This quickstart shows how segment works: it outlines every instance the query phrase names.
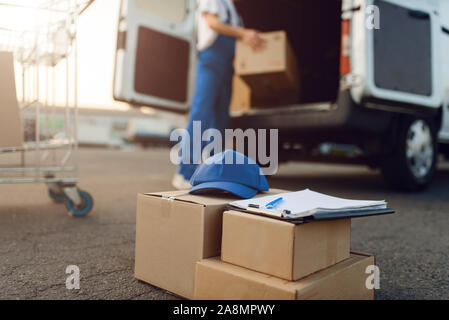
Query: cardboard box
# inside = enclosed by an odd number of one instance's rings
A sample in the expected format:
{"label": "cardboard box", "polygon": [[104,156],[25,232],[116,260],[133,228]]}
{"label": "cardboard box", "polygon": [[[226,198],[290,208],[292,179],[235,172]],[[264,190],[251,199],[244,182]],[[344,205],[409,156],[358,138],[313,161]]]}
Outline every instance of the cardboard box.
{"label": "cardboard box", "polygon": [[372,300],[374,296],[374,290],[366,288],[366,280],[369,275],[365,273],[368,266],[376,264],[372,255],[352,253],[350,258],[333,266],[295,282],[290,282],[220,261],[218,257],[198,262],[196,268],[195,299],[200,300]]}
{"label": "cardboard box", "polygon": [[291,104],[299,102],[299,91],[296,59],[291,46],[289,42],[285,31],[278,31],[274,32],[262,33],[261,37],[266,41],[265,48],[254,52],[248,45],[239,40],[236,45],[236,64],[235,62],[236,74],[239,76],[247,83],[251,90],[251,106],[262,107]]}
{"label": "cardboard box", "polygon": [[350,257],[350,233],[351,223],[350,219],[313,222],[298,225],[265,217],[233,211],[224,212],[223,222],[222,257],[223,261],[284,279],[289,280],[297,280],[315,272],[333,265]]}
{"label": "cardboard box", "polygon": [[0,148],[18,147],[23,145],[23,132],[16,92],[14,66],[13,54],[10,52],[0,52],[0,133]]}
{"label": "cardboard box", "polygon": [[233,81],[233,89],[231,103],[230,107],[230,111],[243,111],[251,109],[251,90],[247,84],[238,76],[234,76]]}
{"label": "cardboard box", "polygon": [[[236,198],[187,195],[185,191],[159,193],[145,194],[138,195],[137,207],[135,262],[135,278],[169,291],[177,295],[191,299],[194,292],[195,264],[202,259],[216,256],[220,254],[222,229],[222,214],[226,205]],[[286,192],[281,190],[271,190],[269,194]]]}

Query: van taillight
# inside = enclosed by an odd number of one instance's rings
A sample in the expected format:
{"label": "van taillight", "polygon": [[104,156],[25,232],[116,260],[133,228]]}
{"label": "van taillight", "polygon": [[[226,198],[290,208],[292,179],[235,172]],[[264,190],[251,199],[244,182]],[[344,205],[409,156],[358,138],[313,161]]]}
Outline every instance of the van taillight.
{"label": "van taillight", "polygon": [[342,24],[341,25],[342,29],[341,38],[341,46],[340,69],[340,75],[342,76],[351,73],[351,65],[350,61],[351,47],[351,41],[350,36],[351,30],[351,20],[342,20]]}

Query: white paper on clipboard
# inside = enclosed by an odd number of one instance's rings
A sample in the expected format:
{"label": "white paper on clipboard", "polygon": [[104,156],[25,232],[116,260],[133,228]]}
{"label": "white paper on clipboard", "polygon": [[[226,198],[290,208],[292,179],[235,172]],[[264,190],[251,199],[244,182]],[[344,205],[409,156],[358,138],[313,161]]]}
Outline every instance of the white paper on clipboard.
{"label": "white paper on clipboard", "polygon": [[265,205],[281,197],[284,199],[276,208],[276,211],[290,211],[289,218],[298,218],[310,216],[319,213],[333,213],[368,210],[380,210],[388,208],[386,201],[356,200],[344,199],[326,195],[306,189],[307,190],[267,196],[255,199],[243,200],[232,202],[230,205],[240,209],[247,210],[251,205],[255,205],[265,209]]}

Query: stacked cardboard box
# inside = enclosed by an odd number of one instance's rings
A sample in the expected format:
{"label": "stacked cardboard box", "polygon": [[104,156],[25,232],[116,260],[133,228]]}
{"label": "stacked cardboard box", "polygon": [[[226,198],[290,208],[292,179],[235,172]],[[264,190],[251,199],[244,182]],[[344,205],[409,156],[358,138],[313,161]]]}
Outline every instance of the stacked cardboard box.
{"label": "stacked cardboard box", "polygon": [[249,86],[245,82],[242,78],[237,75],[235,75],[233,79],[233,91],[230,108],[230,111],[245,111],[251,109],[251,90]]}
{"label": "stacked cardboard box", "polygon": [[197,264],[195,299],[202,300],[373,300],[373,291],[365,287],[366,276],[365,271],[367,266],[374,264],[374,257],[364,254],[352,253],[350,258],[331,267],[311,275],[298,281],[288,281],[223,262],[218,258],[203,260]]}
{"label": "stacked cardboard box", "polygon": [[221,257],[223,261],[264,273],[287,280],[294,281],[320,270],[324,269],[350,257],[350,233],[351,223],[349,219],[341,220],[315,222],[296,225],[294,224],[265,217],[233,211],[224,213],[223,222],[222,251]]}
{"label": "stacked cardboard box", "polygon": [[240,111],[247,110],[251,108],[272,107],[297,103],[299,99],[297,67],[296,59],[291,46],[289,42],[285,31],[278,31],[260,34],[265,41],[265,45],[261,50],[254,51],[245,43],[238,41],[236,45],[236,58],[235,63],[236,77],[234,81],[233,96],[231,107],[231,111]]}
{"label": "stacked cardboard box", "polygon": [[[366,266],[374,264],[374,258],[368,255],[350,254],[350,219],[344,220],[314,222],[298,225],[265,217],[233,211],[225,211],[228,204],[236,198],[220,195],[190,195],[183,191],[144,194],[138,195],[135,258],[135,278],[146,282],[188,299],[373,299],[373,291],[365,288]],[[286,192],[282,190],[270,190],[269,194],[277,194]],[[258,197],[267,195],[262,193]]]}
{"label": "stacked cardboard box", "polygon": [[373,299],[373,290],[367,289],[365,285],[367,276],[364,272],[369,265],[374,265],[374,257],[369,255],[350,253],[350,219],[314,222],[296,225],[291,223],[270,218],[233,211],[224,212],[221,261],[218,257],[197,262],[195,293],[195,299],[247,299],[251,300],[274,299]]}

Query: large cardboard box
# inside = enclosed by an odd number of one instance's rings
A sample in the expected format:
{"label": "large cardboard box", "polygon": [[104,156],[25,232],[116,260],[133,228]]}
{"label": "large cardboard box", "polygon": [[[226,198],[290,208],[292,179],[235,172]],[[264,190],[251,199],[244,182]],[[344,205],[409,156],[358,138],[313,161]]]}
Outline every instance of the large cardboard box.
{"label": "large cardboard box", "polygon": [[[188,195],[186,191],[143,194],[138,195],[137,207],[135,262],[135,278],[169,291],[175,294],[189,299],[193,298],[194,289],[195,267],[196,262],[202,259],[216,256],[220,254],[222,229],[222,215],[226,205],[237,199],[233,198],[214,196],[200,196]],[[285,192],[281,190],[271,190],[269,194]]]}
{"label": "large cardboard box", "polygon": [[350,257],[350,233],[351,223],[350,219],[313,222],[296,225],[291,223],[265,217],[233,211],[224,212],[223,223],[222,252],[222,260],[236,265],[288,280],[296,280],[340,262]]}
{"label": "large cardboard box", "polygon": [[251,109],[251,90],[247,84],[238,76],[234,76],[233,81],[233,89],[231,102],[230,109],[231,112],[240,111],[245,111]]}
{"label": "large cardboard box", "polygon": [[295,282],[287,281],[220,261],[218,257],[197,262],[196,273],[195,299],[200,300],[373,300],[375,291],[366,287],[366,281],[369,275],[365,273],[368,266],[376,264],[372,255],[352,253],[349,259]]}
{"label": "large cardboard box", "polygon": [[291,104],[297,103],[299,99],[298,74],[296,59],[291,46],[289,42],[285,31],[278,31],[274,32],[262,33],[261,36],[266,42],[264,48],[260,50],[254,51],[247,45],[239,40],[236,45],[236,63],[235,61],[236,74],[242,78],[247,83],[251,90],[251,107],[262,107]]}
{"label": "large cardboard box", "polygon": [[0,148],[5,148],[22,146],[23,142],[23,131],[20,116],[20,112],[16,94],[13,54],[10,52],[0,52]]}

